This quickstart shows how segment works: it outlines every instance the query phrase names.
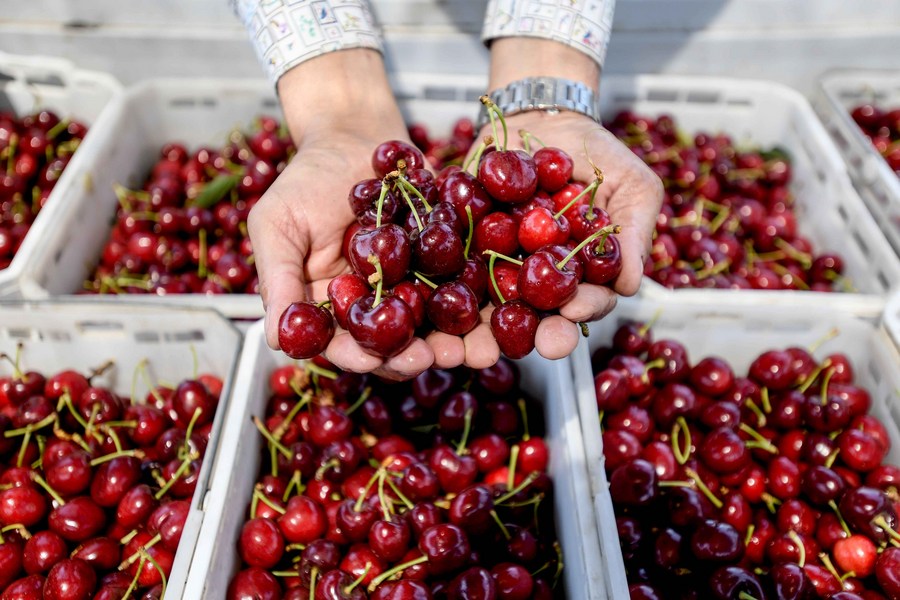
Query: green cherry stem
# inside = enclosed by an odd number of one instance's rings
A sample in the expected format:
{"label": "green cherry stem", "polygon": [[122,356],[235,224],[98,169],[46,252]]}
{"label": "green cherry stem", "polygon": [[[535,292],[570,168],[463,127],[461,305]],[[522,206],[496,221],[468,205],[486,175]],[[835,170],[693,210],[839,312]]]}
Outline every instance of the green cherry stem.
{"label": "green cherry stem", "polygon": [[392,479],[386,478],[387,483],[391,489],[398,497],[405,506],[410,510],[414,508],[414,504],[400,491]]}
{"label": "green cherry stem", "polygon": [[686,475],[693,481],[696,486],[712,503],[717,509],[721,509],[724,505],[722,501],[716,496],[702,480],[702,479],[696,471],[690,468],[685,468],[684,470]]}
{"label": "green cherry stem", "polygon": [[371,395],[372,391],[371,385],[364,388],[364,389],[357,400],[346,410],[344,411],[346,415],[350,415],[366,402]]}
{"label": "green cherry stem", "polygon": [[488,95],[484,95],[480,97],[480,99],[487,109],[491,124],[493,134],[495,139],[497,138],[497,134],[495,118],[498,119],[502,127],[503,133],[503,143],[501,149],[499,150],[506,151],[508,146],[508,131],[506,122],[502,112],[496,104],[492,101]]}
{"label": "green cherry stem", "polygon": [[[462,168],[463,172],[474,176],[477,174],[477,169],[484,152],[489,145],[493,144],[495,137],[487,136],[479,145],[476,150],[465,162]],[[474,163],[476,172],[476,173],[470,173],[469,169]]]}
{"label": "green cherry stem", "polygon": [[821,392],[821,405],[824,406],[828,403],[828,387],[831,379],[835,372],[835,369],[829,369],[826,373],[823,379],[822,387]]}
{"label": "green cherry stem", "polygon": [[461,454],[465,452],[468,439],[471,430],[473,414],[473,409],[470,408],[464,415],[464,428],[461,440],[456,447],[456,453]]}
{"label": "green cherry stem", "polygon": [[420,280],[431,288],[436,290],[437,284],[432,281],[416,270],[413,274],[416,278]]}
{"label": "green cherry stem", "polygon": [[187,470],[192,462],[190,457],[186,457],[179,466],[179,467],[169,480],[160,489],[154,496],[156,500],[160,500],[182,476]]}
{"label": "green cherry stem", "polygon": [[375,285],[375,297],[373,303],[373,308],[378,306],[380,304],[383,287],[383,273],[382,268],[378,259],[373,253],[367,257],[368,262],[374,266],[376,272],[369,276],[369,283]]}
{"label": "green cherry stem", "polygon": [[556,267],[560,270],[564,269],[566,264],[586,246],[598,238],[602,238],[600,247],[603,248],[606,238],[611,234],[617,234],[621,232],[621,227],[618,225],[608,225],[590,235],[581,242],[564,258],[557,262]]}
{"label": "green cherry stem", "polygon": [[513,489],[515,484],[515,475],[517,466],[518,456],[520,452],[520,448],[518,444],[514,444],[511,449],[508,469],[506,486],[508,491]]}
{"label": "green cherry stem", "polygon": [[376,210],[376,229],[380,227],[382,218],[383,206],[385,198],[389,189],[389,184],[383,179],[381,183],[381,187],[379,197],[377,201]]}
{"label": "green cherry stem", "polygon": [[531,139],[538,143],[541,147],[546,148],[546,144],[539,139],[538,137],[524,129],[520,129],[518,132],[519,136],[522,138],[525,151],[529,154],[532,154],[530,146]]}
{"label": "green cherry stem", "polygon": [[[593,204],[594,196],[602,180],[603,179],[597,178],[592,183],[587,186],[558,211],[552,217],[557,220],[578,202],[583,197],[587,194],[591,194],[591,201],[590,205],[593,209]],[[590,210],[591,219],[594,219],[593,210]]]}
{"label": "green cherry stem", "polygon": [[432,207],[420,191],[407,179],[402,174],[398,178],[398,182],[401,187],[412,193],[420,199],[426,209],[426,213],[430,213],[432,211]]}
{"label": "green cherry stem", "polygon": [[799,555],[799,559],[798,564],[802,569],[805,565],[806,559],[806,553],[805,546],[802,540],[799,536],[796,531],[790,530],[787,534],[791,541],[795,543],[798,549]]}
{"label": "green cherry stem", "polygon": [[409,207],[412,214],[416,222],[418,230],[421,231],[423,230],[424,226],[413,202],[406,190],[402,186],[398,189]]}
{"label": "green cherry stem", "polygon": [[371,581],[367,589],[369,593],[373,593],[379,585],[390,578],[408,568],[427,562],[428,558],[425,554],[416,558],[401,564],[397,565],[390,569],[385,571]]}
{"label": "green cherry stem", "polygon": [[467,204],[465,207],[465,211],[467,216],[468,226],[468,231],[465,245],[464,250],[464,256],[467,260],[469,256],[469,252],[474,233],[474,225],[472,212],[471,207]]}
{"label": "green cherry stem", "polygon": [[49,485],[43,477],[36,472],[32,471],[30,474],[31,479],[38,485],[45,490],[58,505],[62,506],[66,504],[65,500]]}
{"label": "green cherry stem", "polygon": [[255,426],[267,441],[279,451],[286,459],[291,459],[293,456],[289,449],[279,442],[266,427],[262,420],[258,416],[254,415],[251,420]]}
{"label": "green cherry stem", "polygon": [[494,267],[497,257],[497,253],[491,253],[488,264],[489,279],[494,290],[501,305],[505,304],[506,300],[503,295],[500,289],[495,276]]}
{"label": "green cherry stem", "polygon": [[272,433],[273,438],[280,442],[281,438],[284,436],[293,420],[302,408],[310,402],[312,398],[312,392],[307,390],[294,405],[282,421],[275,429]]}

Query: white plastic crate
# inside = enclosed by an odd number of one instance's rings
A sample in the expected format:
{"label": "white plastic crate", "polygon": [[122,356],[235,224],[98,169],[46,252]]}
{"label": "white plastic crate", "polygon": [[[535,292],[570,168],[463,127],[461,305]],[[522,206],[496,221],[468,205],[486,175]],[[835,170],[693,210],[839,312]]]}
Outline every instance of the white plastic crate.
{"label": "white plastic crate", "polygon": [[[79,184],[70,187],[66,202],[52,207],[52,226],[44,231],[40,245],[28,258],[21,281],[22,294],[26,298],[42,298],[75,294],[95,268],[110,233],[118,205],[113,189],[114,183],[137,189],[142,185],[163,144],[173,141],[185,142],[191,150],[202,145],[222,145],[233,128],[247,126],[260,114],[280,115],[280,109],[270,82],[253,79],[161,79],[147,81],[131,87],[111,106],[95,144],[83,149],[83,158],[72,178]],[[444,134],[457,117],[477,115],[477,96],[482,88],[476,81],[441,85],[439,78],[401,79],[394,83],[407,120],[424,123],[436,134]],[[179,294],[162,297],[141,294],[115,296],[120,302],[163,303],[213,307],[229,317],[254,319],[264,315],[260,296],[253,294],[226,294],[210,296],[199,294]]]}
{"label": "white plastic crate", "polygon": [[784,148],[791,155],[793,174],[791,188],[797,198],[795,206],[799,231],[810,239],[818,252],[836,252],[844,258],[845,272],[859,293],[831,293],[796,291],[760,291],[689,289],[670,290],[645,277],[641,292],[642,296],[692,304],[724,306],[787,305],[821,307],[847,311],[873,319],[879,318],[889,291],[900,286],[900,259],[894,252],[851,184],[840,155],[806,100],[798,93],[781,85],[768,82],[717,78],[653,76],[621,77],[604,77],[601,87],[601,105],[608,119],[623,108],[654,117],[665,113],[673,116],[682,130],[691,134],[701,131],[726,133],[739,145]]}
{"label": "white plastic crate", "polygon": [[837,314],[826,308],[785,307],[775,311],[763,306],[706,308],[642,299],[627,299],[620,302],[615,311],[600,322],[591,324],[590,336],[580,344],[571,361],[593,498],[599,529],[601,554],[608,568],[606,576],[611,586],[609,598],[626,600],[629,596],[602,452],[602,443],[591,364],[591,352],[604,345],[610,345],[615,331],[625,321],[647,322],[659,315],[651,329],[654,340],[672,338],[685,346],[692,365],[708,355],[726,359],[738,375],[745,375],[751,362],[763,351],[794,346],[806,347],[825,338],[832,329],[838,329],[838,336],[822,344],[813,354],[820,359],[832,352],[843,352],[851,359],[857,382],[871,394],[872,412],[885,425],[893,444],[885,461],[900,465],[900,399],[896,396],[900,385],[900,355],[885,330],[859,318]]}
{"label": "white plastic crate", "polygon": [[862,197],[897,253],[900,254],[900,178],[877,152],[867,137],[851,118],[850,111],[860,104],[871,103],[885,109],[900,108],[900,71],[837,71],[827,74],[820,79],[816,104],[825,125],[848,164],[850,173]]}
{"label": "white plastic crate", "polygon": [[900,293],[895,293],[889,300],[886,307],[883,320],[885,327],[892,338],[899,353],[900,351]]}
{"label": "white plastic crate", "polygon": [[[230,323],[215,311],[201,308],[177,309],[97,302],[91,303],[55,301],[3,303],[0,307],[0,351],[13,356],[20,341],[24,344],[21,359],[21,367],[49,374],[66,368],[86,373],[110,360],[114,361],[114,367],[95,380],[128,398],[132,396],[133,377],[140,361],[147,359],[148,373],[153,381],[178,382],[194,375],[194,355],[196,354],[197,373],[212,373],[222,378],[224,386],[197,486],[168,582],[167,598],[191,597],[182,595],[203,517],[200,503],[211,473],[241,346],[241,335]],[[139,377],[133,397],[144,398],[149,390]],[[0,373],[9,374],[11,366],[0,366]]]}
{"label": "white plastic crate", "polygon": [[[251,422],[250,415],[262,415],[269,396],[268,375],[274,368],[291,362],[285,355],[271,351],[265,344],[263,325],[259,323],[248,332],[222,436],[223,443],[203,504],[206,514],[185,592],[185,598],[224,598],[227,587],[240,565],[237,549],[237,542],[260,466],[261,437]],[[565,563],[564,580],[569,598],[591,600],[604,600],[606,595],[594,517],[591,506],[581,429],[577,414],[568,361],[551,362],[532,355],[520,361],[522,388],[544,404],[546,419],[546,438],[550,452],[549,473],[553,480],[557,529]]]}
{"label": "white plastic crate", "polygon": [[[89,133],[63,173],[47,201],[48,206],[62,203],[75,179],[73,174],[79,162],[85,160],[84,152],[95,136],[92,132],[104,108],[111,99],[120,93],[121,87],[117,81],[107,74],[77,68],[73,63],[64,59],[34,56],[19,56],[0,52],[0,110],[10,110],[20,117],[44,109],[54,110],[61,118],[70,117],[82,121],[89,126]],[[41,210],[9,267],[0,271],[0,298],[12,298],[18,296],[18,279],[23,272],[27,258],[41,243],[49,218],[46,210]]]}

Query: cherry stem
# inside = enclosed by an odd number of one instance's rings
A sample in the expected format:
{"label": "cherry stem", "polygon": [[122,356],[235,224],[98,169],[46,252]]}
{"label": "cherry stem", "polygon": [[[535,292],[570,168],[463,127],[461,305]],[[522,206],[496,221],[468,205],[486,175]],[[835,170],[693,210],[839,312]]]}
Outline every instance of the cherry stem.
{"label": "cherry stem", "polygon": [[744,591],[740,591],[738,595],[738,600],[758,600],[757,598],[748,593]]}
{"label": "cherry stem", "polygon": [[428,561],[428,558],[425,554],[416,558],[396,566],[382,573],[378,577],[374,578],[367,588],[368,592],[371,593],[382,583],[397,574],[400,573],[406,569]]}
{"label": "cherry stem", "polygon": [[158,533],[131,555],[120,563],[118,570],[123,570],[129,567],[141,557],[145,551],[154,546],[162,540],[162,535]]}
{"label": "cherry stem", "polygon": [[465,245],[464,250],[464,257],[468,260],[469,252],[474,233],[474,224],[472,212],[471,207],[467,204],[465,207],[465,211],[467,216],[468,226],[468,231]]}
{"label": "cherry stem", "polygon": [[871,522],[872,524],[877,526],[883,529],[891,538],[895,540],[900,541],[900,533],[893,529],[889,523],[888,523],[883,514],[878,514]]}
{"label": "cherry stem", "polygon": [[436,289],[437,284],[433,282],[426,277],[422,273],[415,271],[413,275],[427,285],[432,289]]}
{"label": "cherry stem", "polygon": [[751,441],[745,442],[745,446],[753,448],[758,448],[773,454],[778,454],[778,449],[773,443],[744,422],[739,425],[739,430],[750,436],[755,442],[755,443]]}
{"label": "cherry stem", "polygon": [[154,496],[156,500],[160,500],[182,476],[187,470],[189,468],[192,461],[190,457],[186,457],[181,463],[178,468],[169,480],[158,490]]}
{"label": "cherry stem", "polygon": [[15,155],[19,140],[18,135],[14,134],[9,138],[6,172],[7,175],[13,175],[15,168]]}
{"label": "cherry stem", "polygon": [[515,485],[515,476],[520,448],[518,444],[514,444],[511,449],[507,477],[507,482],[506,486],[508,491],[513,489]]}
{"label": "cherry stem", "polygon": [[257,416],[255,415],[251,418],[253,423],[266,440],[280,452],[286,459],[291,459],[293,456],[289,449],[284,446],[279,440],[275,439],[271,432],[266,427],[262,420]]}
{"label": "cherry stem", "polygon": [[146,557],[141,555],[139,564],[135,574],[130,584],[122,597],[123,599],[127,599],[137,588],[138,581],[146,562]]}
{"label": "cherry stem", "polygon": [[198,269],[198,275],[201,279],[205,279],[207,276],[207,234],[205,228],[201,228],[198,233],[199,246]]}
{"label": "cherry stem", "polygon": [[375,226],[377,230],[381,225],[382,216],[384,200],[386,196],[389,189],[388,183],[383,179],[381,183],[381,187],[379,197],[377,201],[376,208],[376,222]]}
{"label": "cherry stem", "polygon": [[392,490],[398,497],[403,504],[410,510],[414,508],[414,504],[399,490],[391,478],[386,478],[387,483]]}
{"label": "cherry stem", "polygon": [[273,438],[280,442],[293,420],[302,408],[310,402],[313,394],[307,390],[294,405],[282,421],[274,430],[272,433]]}
{"label": "cherry stem", "polygon": [[811,354],[817,351],[822,345],[838,336],[840,333],[839,329],[835,327],[831,329],[824,335],[814,342],[807,347],[808,352]]}
{"label": "cherry stem", "polygon": [[404,199],[408,205],[417,225],[417,229],[421,232],[424,228],[424,226],[414,204],[405,189],[401,186],[399,189]]}
{"label": "cherry stem", "polygon": [[507,541],[511,539],[511,535],[506,527],[503,523],[496,511],[492,509],[490,512],[490,514],[493,519],[499,527],[504,537]]}
{"label": "cherry stem", "polygon": [[822,385],[821,394],[821,405],[824,406],[828,403],[828,386],[832,377],[835,373],[835,369],[828,369],[824,377]]}
{"label": "cherry stem", "polygon": [[357,400],[348,409],[344,411],[346,415],[350,416],[354,412],[368,400],[371,395],[372,391],[371,386],[367,386],[362,392]]}
{"label": "cherry stem", "polygon": [[[23,539],[28,540],[33,537],[31,533],[24,525],[20,523],[16,523],[5,526],[0,530],[4,533],[12,531],[17,531]],[[0,533],[0,543],[5,543],[3,536]]]}
{"label": "cherry stem", "polygon": [[772,410],[768,388],[766,386],[762,386],[761,391],[761,397],[762,409],[765,414],[771,414]]}
{"label": "cherry stem", "polygon": [[744,401],[744,406],[754,413],[757,418],[757,427],[765,427],[767,420],[765,414],[753,400],[752,398],[748,397]]}
{"label": "cherry stem", "polygon": [[[587,186],[580,192],[558,211],[552,217],[557,220],[572,207],[583,197],[587,194],[592,194],[598,187],[600,183],[600,179],[595,179],[592,183]],[[589,211],[593,214],[593,210]],[[594,206],[591,203],[591,208]]]}
{"label": "cherry stem", "polygon": [[314,477],[315,479],[319,480],[323,478],[326,472],[331,469],[336,467],[340,465],[340,461],[337,457],[333,457],[321,465],[317,470]]}
{"label": "cherry stem", "polygon": [[787,536],[794,542],[798,548],[799,556],[798,567],[799,565],[802,569],[805,565],[806,559],[806,553],[805,546],[802,540],[795,530],[789,530]]}
{"label": "cherry stem", "polygon": [[40,421],[26,425],[25,427],[11,430],[4,432],[4,437],[7,438],[16,437],[20,435],[25,435],[41,429],[46,426],[53,423],[57,420],[57,413],[52,413]]}
{"label": "cherry stem", "polygon": [[761,500],[763,501],[770,513],[775,514],[777,510],[776,507],[782,504],[780,500],[767,492],[766,492],[761,495]]}
{"label": "cherry stem", "polygon": [[538,472],[532,472],[517,486],[494,501],[495,506],[502,504],[532,484],[538,477]]}
{"label": "cherry stem", "polygon": [[717,232],[730,216],[730,211],[729,207],[725,206],[720,212],[718,212],[709,225],[710,230],[711,234]]}
{"label": "cherry stem", "polygon": [[527,410],[527,406],[526,402],[524,398],[519,398],[517,401],[517,405],[519,409],[522,418],[523,428],[524,433],[521,438],[522,441],[528,441],[530,438],[529,426]]}
{"label": "cherry stem", "polygon": [[815,370],[802,382],[798,389],[799,393],[805,393],[812,385],[823,371],[831,366],[831,362],[830,359],[826,359],[822,364],[817,366]]}
{"label": "cherry stem", "polygon": [[497,132],[495,117],[499,120],[503,130],[503,144],[501,150],[506,151],[508,144],[508,133],[506,121],[501,111],[488,95],[482,95],[479,99],[483,105],[487,108],[488,115],[490,119],[493,135],[495,139],[498,137]]}
{"label": "cherry stem", "polygon": [[748,527],[744,540],[745,547],[748,546],[752,539],[753,535],[755,531],[755,524],[751,523]]}
{"label": "cherry stem", "polygon": [[286,510],[278,505],[265,495],[265,494],[261,489],[255,488],[254,493],[258,498],[258,500],[280,515],[284,515],[286,512]]}
{"label": "cherry stem", "polygon": [[840,448],[836,448],[831,454],[829,454],[825,461],[824,466],[829,469],[831,468],[840,452]]}
{"label": "cherry stem", "polygon": [[282,497],[282,502],[287,502],[291,496],[291,492],[296,488],[298,494],[302,494],[305,488],[302,484],[302,475],[299,470],[295,470],[290,479]]}
{"label": "cherry stem", "polygon": [[[690,430],[684,416],[679,416],[673,426],[671,436],[673,453],[679,465],[684,465],[690,458],[692,443]],[[679,442],[683,432],[685,440],[684,448],[680,447]]]}
{"label": "cherry stem", "polygon": [[422,193],[407,179],[401,174],[398,178],[399,185],[412,193],[419,198],[426,210],[426,214],[432,212],[432,207]]}
{"label": "cherry stem", "polygon": [[[477,174],[478,165],[482,156],[488,145],[493,144],[495,138],[487,135],[479,145],[476,150],[465,162],[462,168],[463,172],[473,175]],[[474,174],[469,173],[469,169],[469,168],[473,163],[475,166],[476,173]]]}
{"label": "cherry stem", "polygon": [[505,304],[506,300],[503,295],[500,289],[495,276],[494,267],[497,257],[496,253],[490,255],[488,266],[489,278],[494,290],[501,305]]}
{"label": "cherry stem", "polygon": [[518,132],[523,141],[524,148],[527,153],[531,154],[530,143],[532,139],[542,146],[542,147],[546,148],[546,144],[541,141],[538,137],[524,129],[520,129]]}
{"label": "cherry stem", "polygon": [[387,476],[386,471],[380,471],[380,476],[378,480],[378,493],[379,501],[385,521],[390,521],[391,515],[387,501],[384,492],[384,483]]}
{"label": "cherry stem", "polygon": [[818,556],[823,565],[835,578],[839,582],[843,581],[839,573],[833,564],[829,556],[825,552],[821,552]]}
{"label": "cherry stem", "polygon": [[366,485],[355,502],[353,509],[355,513],[360,511],[369,491],[378,479],[382,477],[384,469],[380,468],[371,476]]}
{"label": "cherry stem", "polygon": [[121,457],[135,457],[142,458],[145,454],[136,448],[131,450],[121,450],[94,459],[90,461],[90,466],[94,467]]}
{"label": "cherry stem", "polygon": [[595,240],[602,237],[600,248],[603,248],[607,237],[611,234],[617,234],[621,232],[621,227],[618,225],[609,225],[590,235],[581,242],[565,257],[556,264],[557,268],[560,270],[564,269],[565,265],[586,246]]}
{"label": "cherry stem", "polygon": [[165,592],[167,585],[167,578],[163,569],[153,557],[148,553],[142,551],[142,556],[146,556],[147,562],[148,560],[158,572],[160,575],[162,588],[160,598],[165,597]]}
{"label": "cherry stem", "polygon": [[466,412],[464,416],[464,428],[461,440],[457,445],[456,450],[456,454],[462,454],[466,451],[466,447],[471,428],[474,409],[470,408]]}
{"label": "cherry stem", "polygon": [[699,280],[703,280],[728,270],[731,266],[731,259],[726,259],[724,260],[713,264],[696,272],[696,278]]}
{"label": "cherry stem", "polygon": [[314,600],[315,596],[315,592],[318,574],[318,567],[314,566],[311,570],[310,581],[309,596],[309,600]]}
{"label": "cherry stem", "polygon": [[482,253],[491,256],[495,256],[518,266],[523,266],[523,261],[519,260],[492,250],[486,250]]}
{"label": "cherry stem", "polygon": [[686,475],[692,480],[699,489],[710,501],[717,509],[721,509],[723,506],[723,502],[713,494],[713,493],[706,485],[696,471],[690,468],[685,468],[684,470]]}
{"label": "cherry stem", "polygon": [[373,254],[370,254],[367,259],[369,263],[373,265],[375,269],[375,273],[369,276],[369,283],[375,285],[375,296],[373,304],[373,308],[378,306],[380,304],[383,287],[383,272],[378,257]]}
{"label": "cherry stem", "polygon": [[343,591],[346,596],[350,596],[353,590],[367,577],[372,565],[370,562],[367,562],[364,570],[356,580],[350,585],[344,588]]}
{"label": "cherry stem", "polygon": [[45,490],[58,505],[62,506],[66,504],[65,500],[50,486],[42,476],[32,470],[29,474],[32,480]]}
{"label": "cherry stem", "polygon": [[781,238],[776,238],[774,241],[775,245],[781,250],[790,258],[799,262],[804,269],[809,269],[812,262],[812,256],[797,249],[787,241]]}

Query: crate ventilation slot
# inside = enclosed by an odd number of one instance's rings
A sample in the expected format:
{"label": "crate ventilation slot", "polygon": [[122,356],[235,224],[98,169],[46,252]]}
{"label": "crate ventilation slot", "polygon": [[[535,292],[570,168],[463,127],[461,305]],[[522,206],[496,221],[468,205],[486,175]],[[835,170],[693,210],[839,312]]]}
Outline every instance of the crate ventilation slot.
{"label": "crate ventilation slot", "polygon": [[878,271],[877,276],[880,285],[882,290],[886,292],[890,290],[892,286],[890,281],[887,277],[882,271]]}
{"label": "crate ventilation slot", "polygon": [[730,98],[725,101],[725,103],[730,106],[743,107],[752,107],[754,103],[751,99],[745,98]]}
{"label": "crate ventilation slot", "polygon": [[65,87],[65,82],[57,75],[47,75],[42,77],[34,76],[30,76],[26,78],[26,82],[30,85],[44,86]]}
{"label": "crate ventilation slot", "polygon": [[853,231],[852,236],[856,242],[862,252],[864,256],[868,258],[870,255],[870,251],[868,247],[864,241],[858,231]]}
{"label": "crate ventilation slot", "polygon": [[647,100],[653,102],[675,102],[678,98],[678,94],[677,90],[657,89],[652,89],[647,91]]}
{"label": "crate ventilation slot", "polygon": [[876,385],[876,387],[880,384],[881,380],[880,371],[874,361],[869,361],[867,366],[869,373]]}
{"label": "crate ventilation slot", "polygon": [[115,321],[84,321],[77,323],[77,328],[84,333],[89,334],[105,334],[113,332],[119,332],[124,330],[124,326],[121,322]]}
{"label": "crate ventilation slot", "polygon": [[188,108],[196,106],[209,107],[214,107],[218,104],[218,100],[212,97],[198,98],[191,98],[184,97],[180,98],[174,98],[169,101],[169,105],[174,108]]}
{"label": "crate ventilation slot", "polygon": [[134,333],[134,338],[137,343],[145,343],[176,342],[180,343],[189,342],[201,342],[205,340],[205,336],[202,330],[187,330],[185,331],[169,332],[147,331],[139,331]]}
{"label": "crate ventilation slot", "polygon": [[261,107],[269,110],[278,108],[279,106],[278,102],[274,99],[270,98],[266,98],[261,101]]}
{"label": "crate ventilation slot", "polygon": [[427,100],[438,100],[451,101],[457,99],[457,91],[455,88],[439,87],[426,87],[423,91],[423,98]]}
{"label": "crate ventilation slot", "polygon": [[3,71],[0,71],[0,82],[5,82],[12,81],[16,79],[14,76],[7,73]]}
{"label": "crate ventilation slot", "polygon": [[720,102],[722,96],[717,92],[694,91],[688,93],[686,100],[689,103],[708,104],[712,104]]}
{"label": "crate ventilation slot", "polygon": [[36,331],[31,328],[21,327],[11,327],[6,329],[8,337],[15,339],[35,339],[40,340],[42,337],[39,331]]}

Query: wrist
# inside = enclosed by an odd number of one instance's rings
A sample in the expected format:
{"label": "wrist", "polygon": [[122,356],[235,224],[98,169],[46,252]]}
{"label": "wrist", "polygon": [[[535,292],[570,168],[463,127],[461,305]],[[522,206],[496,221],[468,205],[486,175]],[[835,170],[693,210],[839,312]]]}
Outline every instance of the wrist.
{"label": "wrist", "polygon": [[351,130],[357,134],[378,136],[382,132],[405,132],[405,126],[387,77],[381,53],[370,49],[356,48],[327,53],[300,64],[288,71],[279,79],[277,87],[286,122],[296,144],[330,135],[336,131]]}
{"label": "wrist", "polygon": [[489,90],[493,91],[504,87],[513,82],[532,77],[553,77],[575,81],[583,84],[597,94],[601,71],[599,64],[589,56],[578,50],[556,41],[539,38],[519,37],[494,39],[491,46]]}

